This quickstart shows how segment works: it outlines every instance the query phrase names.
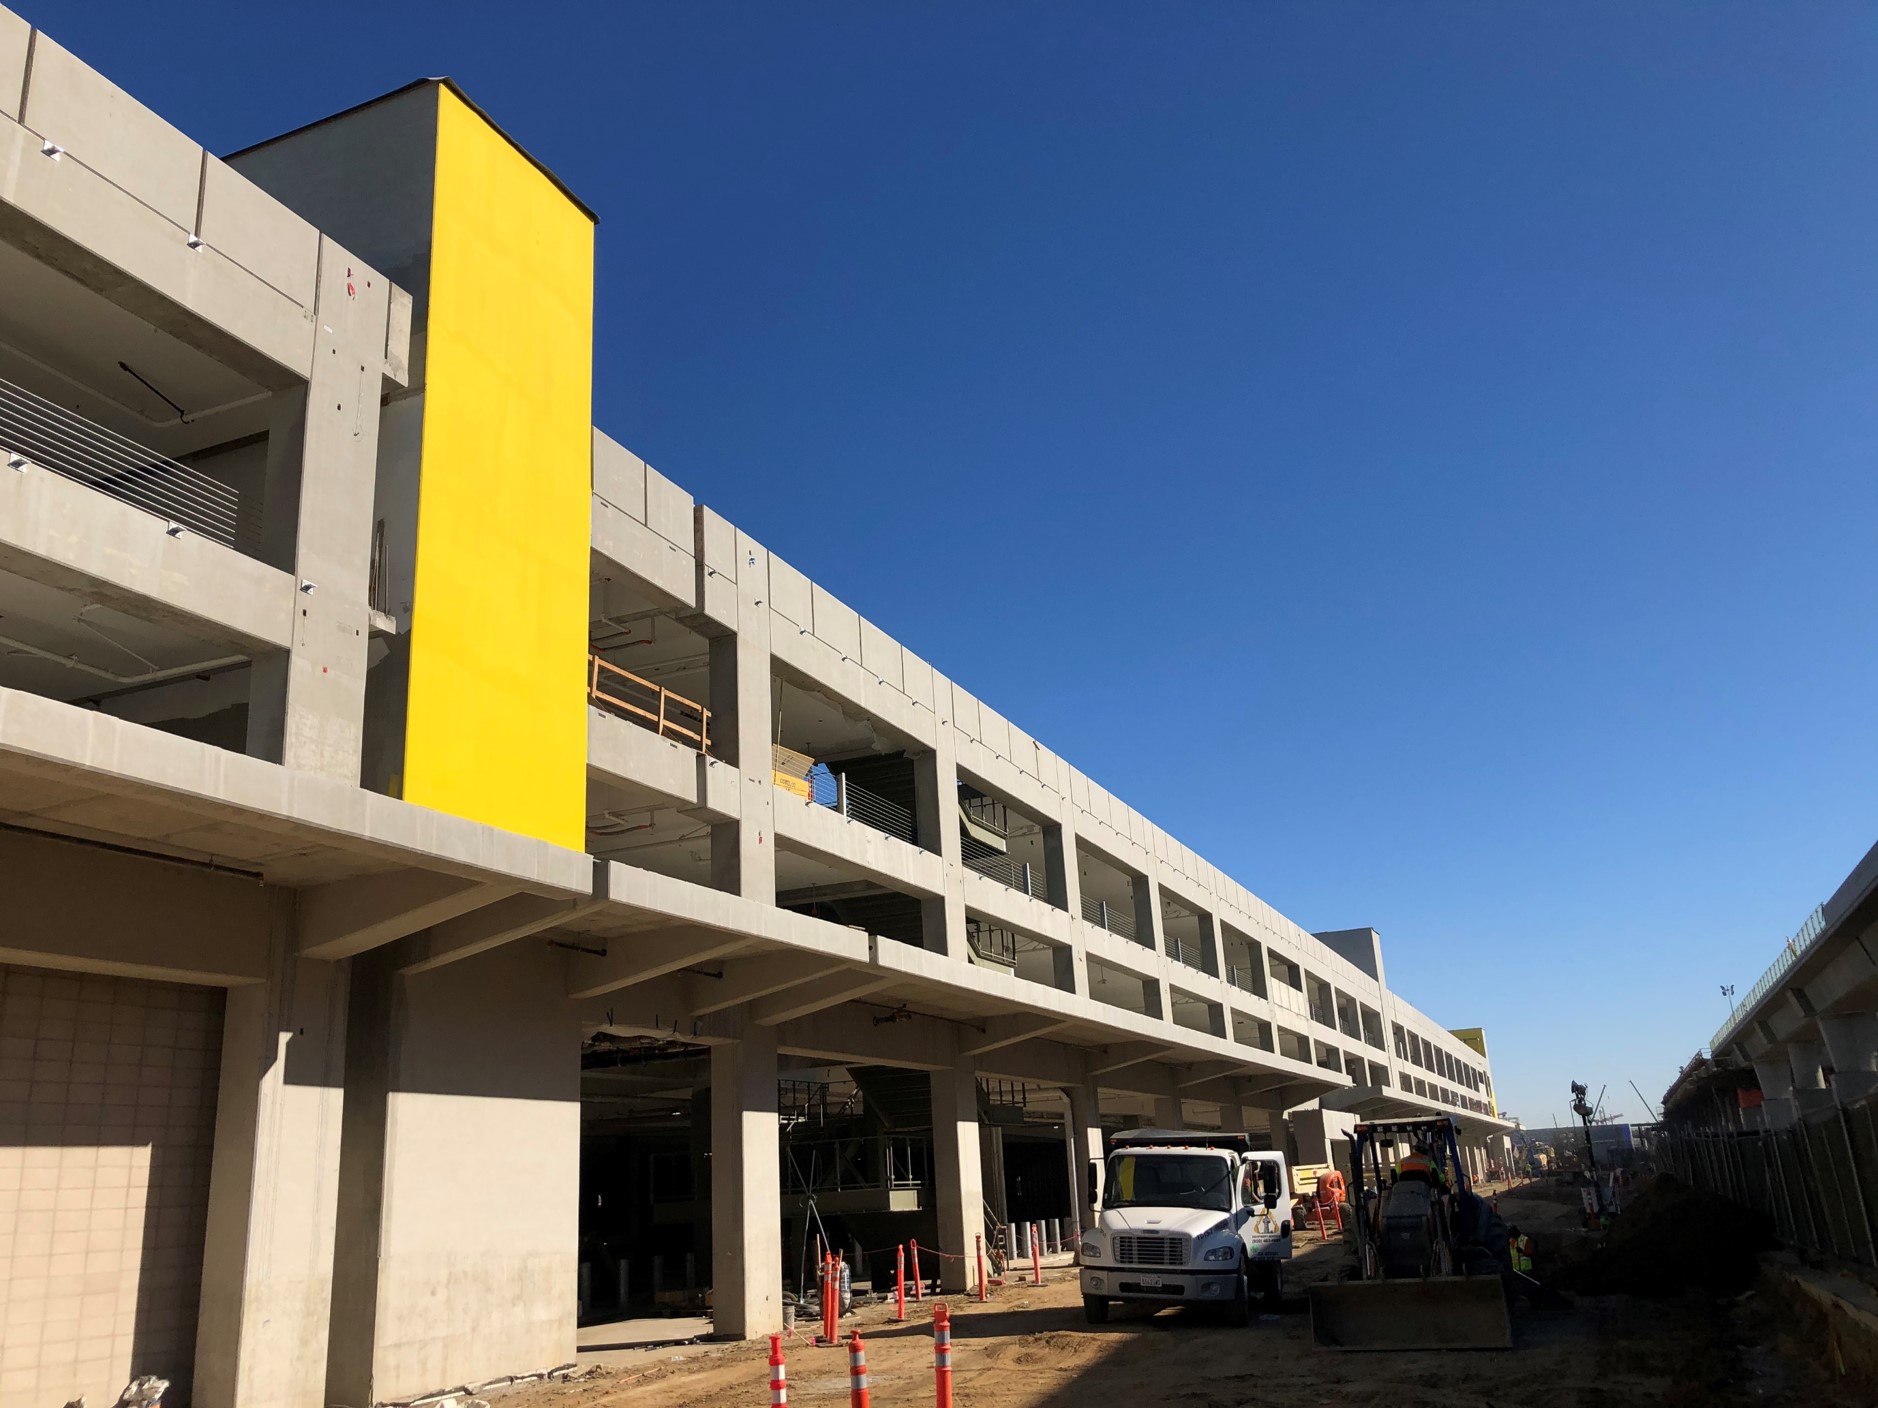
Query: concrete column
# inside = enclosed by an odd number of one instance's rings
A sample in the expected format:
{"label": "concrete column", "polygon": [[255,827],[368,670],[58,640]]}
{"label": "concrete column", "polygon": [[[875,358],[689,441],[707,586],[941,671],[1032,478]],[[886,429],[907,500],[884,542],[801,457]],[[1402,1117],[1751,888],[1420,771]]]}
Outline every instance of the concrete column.
{"label": "concrete column", "polygon": [[565,1363],[574,1357],[578,1283],[579,1029],[568,1014],[563,956],[533,944],[512,944],[443,967],[402,977],[396,971],[406,945],[391,945],[354,958],[333,1317],[325,1403],[368,1405]]}
{"label": "concrete column", "polygon": [[1072,824],[1064,821],[1045,825],[1043,835],[1047,884],[1052,901],[1074,917],[1081,917],[1080,875],[1075,832]]}
{"label": "concrete column", "polygon": [[[949,706],[936,724],[936,748],[915,758],[915,800],[917,832],[921,846],[941,856],[943,864],[944,895],[921,900],[923,944],[927,950],[962,959],[968,957],[963,889],[955,733],[949,721]],[[950,699],[950,683],[935,676],[935,689],[941,699]]]}
{"label": "concrete column", "polygon": [[1825,1046],[1833,1069],[1832,1085],[1840,1103],[1847,1104],[1866,1097],[1878,1089],[1878,1016],[1867,1014],[1823,1016],[1819,1020]]}
{"label": "concrete column", "polygon": [[380,405],[385,358],[389,282],[322,236],[311,377],[305,389],[276,396],[269,432],[262,553],[299,580],[292,648],[256,661],[251,672],[248,752],[292,769],[315,772],[356,785],[360,781],[370,620],[368,600]]}
{"label": "concrete column", "polygon": [[770,904],[775,898],[773,726],[770,608],[768,600],[768,553],[741,531],[737,535],[737,629],[735,635],[713,638],[710,645],[710,695],[719,756],[735,760],[741,781],[740,814],[737,820],[713,826],[710,839],[712,883],[715,888]]}
{"label": "concrete column", "polygon": [[1762,1117],[1763,1126],[1770,1129],[1788,1128],[1795,1122],[1794,1082],[1792,1068],[1784,1056],[1770,1059],[1756,1059],[1753,1064],[1763,1094]]}
{"label": "concrete column", "polygon": [[977,1238],[984,1234],[984,1200],[976,1074],[969,1061],[961,1058],[956,1065],[930,1073],[933,1127],[933,1169],[936,1187],[939,1251],[946,1254],[941,1263],[941,1289],[956,1293],[976,1291],[976,1268],[973,1255]]}
{"label": "concrete column", "polygon": [[1222,971],[1220,961],[1218,927],[1214,915],[1201,910],[1197,915],[1198,939],[1201,950],[1203,971],[1212,976],[1219,977]]}
{"label": "concrete column", "polygon": [[1100,1100],[1099,1089],[1092,1080],[1064,1088],[1069,1107],[1066,1130],[1073,1205],[1077,1208],[1081,1228],[1095,1227],[1096,1209],[1089,1199],[1089,1164],[1097,1164],[1096,1190],[1099,1196],[1105,1171],[1105,1152],[1103,1132],[1100,1123]]}
{"label": "concrete column", "polygon": [[1793,1042],[1788,1048],[1788,1058],[1794,1081],[1793,1099],[1796,1110],[1802,1115],[1819,1110],[1836,1108],[1836,1099],[1825,1071],[1828,1059],[1824,1043],[1819,1041]]}
{"label": "concrete column", "polygon": [[746,1024],[740,1039],[711,1048],[711,1147],[712,1282],[716,1333],[749,1340],[782,1329],[782,1230],[779,1165],[778,1070],[775,1027]]}
{"label": "concrete column", "polygon": [[1163,926],[1159,887],[1153,875],[1137,875],[1132,877],[1132,901],[1135,912],[1136,941],[1160,953]]}
{"label": "concrete column", "polygon": [[340,1172],[340,1133],[347,1006],[347,966],[294,957],[291,892],[277,895],[266,981],[228,989],[197,1335],[194,1401],[205,1408],[320,1408],[324,1403],[336,1211]]}
{"label": "concrete column", "polygon": [[1154,1117],[1154,1127],[1181,1131],[1185,1126],[1182,1102],[1178,1096],[1156,1096],[1153,1101]]}

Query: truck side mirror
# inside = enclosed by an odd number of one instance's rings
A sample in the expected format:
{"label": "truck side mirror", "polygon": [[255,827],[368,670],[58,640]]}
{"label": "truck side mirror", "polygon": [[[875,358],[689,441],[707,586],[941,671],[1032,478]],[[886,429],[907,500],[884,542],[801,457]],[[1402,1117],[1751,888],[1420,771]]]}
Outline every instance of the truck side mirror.
{"label": "truck side mirror", "polygon": [[1100,1193],[1100,1165],[1096,1160],[1090,1160],[1086,1167],[1087,1202],[1091,1208],[1099,1211],[1101,1206]]}

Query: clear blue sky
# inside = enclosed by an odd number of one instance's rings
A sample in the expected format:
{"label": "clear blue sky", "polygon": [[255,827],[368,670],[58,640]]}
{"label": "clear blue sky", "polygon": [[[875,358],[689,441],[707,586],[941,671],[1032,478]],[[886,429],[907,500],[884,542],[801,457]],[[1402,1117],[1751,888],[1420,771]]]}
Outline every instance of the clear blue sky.
{"label": "clear blue sky", "polygon": [[1545,1122],[1575,1076],[1634,1117],[1633,1078],[1653,1101],[1725,1011],[1717,984],[1747,984],[1878,834],[1874,532],[1878,519],[1878,30],[1866,5],[961,3],[263,5],[8,1],[212,148],[228,151],[427,74],[450,74],[600,212],[597,422],[1307,927],[1378,926],[1394,986],[1442,1021],[1487,1026],[1504,1100],[1530,1122]]}

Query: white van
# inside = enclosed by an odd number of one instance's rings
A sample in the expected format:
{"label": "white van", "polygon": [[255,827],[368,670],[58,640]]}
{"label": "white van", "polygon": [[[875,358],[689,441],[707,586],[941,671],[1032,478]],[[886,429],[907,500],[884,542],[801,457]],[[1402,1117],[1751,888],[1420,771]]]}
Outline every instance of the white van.
{"label": "white van", "polygon": [[1292,1202],[1285,1154],[1252,1148],[1247,1135],[1142,1129],[1124,1132],[1111,1140],[1096,1227],[1083,1233],[1078,1249],[1085,1314],[1092,1325],[1105,1322],[1112,1301],[1150,1302],[1165,1305],[1218,1305],[1238,1324],[1248,1323],[1255,1294],[1274,1304],[1282,1294],[1284,1263],[1292,1257]]}

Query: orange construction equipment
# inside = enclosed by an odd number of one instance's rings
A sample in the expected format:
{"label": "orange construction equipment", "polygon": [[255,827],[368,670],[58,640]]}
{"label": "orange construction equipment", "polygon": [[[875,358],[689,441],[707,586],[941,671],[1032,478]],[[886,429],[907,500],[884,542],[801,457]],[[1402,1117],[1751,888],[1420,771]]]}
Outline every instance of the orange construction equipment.
{"label": "orange construction equipment", "polygon": [[980,1234],[976,1239],[977,1293],[977,1299],[981,1302],[988,1300],[988,1283],[986,1272],[983,1238]]}
{"label": "orange construction equipment", "polygon": [[905,1246],[902,1245],[896,1249],[896,1321],[904,1322],[906,1318]]}
{"label": "orange construction equipment", "polygon": [[1033,1285],[1042,1286],[1040,1258],[1039,1238],[1040,1228],[1038,1223],[1031,1223],[1029,1236],[1033,1276]]}
{"label": "orange construction equipment", "polygon": [[831,1346],[838,1343],[839,1302],[839,1285],[836,1259],[832,1256],[825,1256],[823,1261],[821,1298],[822,1312],[822,1330],[819,1342]]}
{"label": "orange construction equipment", "polygon": [[921,1273],[919,1255],[919,1245],[916,1239],[909,1239],[913,1294],[913,1298],[915,1302],[923,1300]]}

